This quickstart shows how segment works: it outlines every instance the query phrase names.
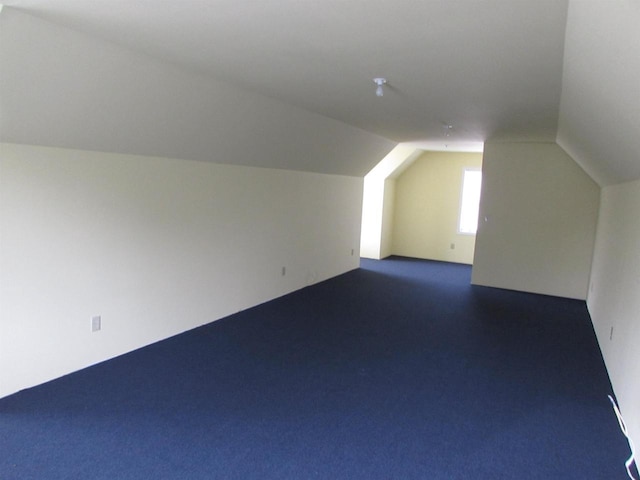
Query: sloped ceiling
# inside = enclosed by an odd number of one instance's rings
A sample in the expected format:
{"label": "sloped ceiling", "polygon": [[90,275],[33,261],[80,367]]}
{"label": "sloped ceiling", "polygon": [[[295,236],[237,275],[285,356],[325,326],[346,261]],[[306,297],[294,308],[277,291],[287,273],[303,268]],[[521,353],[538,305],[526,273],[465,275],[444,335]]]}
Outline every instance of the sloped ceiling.
{"label": "sloped ceiling", "polygon": [[557,141],[601,186],[640,178],[640,0],[620,0],[615,1],[572,1],[569,8],[564,63],[563,84]]}
{"label": "sloped ceiling", "polygon": [[[241,0],[122,1],[106,0],[6,0],[3,15],[3,59],[14,71],[2,78],[1,101],[11,115],[0,124],[0,136],[6,141],[65,144],[189,158],[205,157],[213,144],[210,125],[216,126],[215,144],[228,143],[223,155],[232,159],[256,155],[264,148],[267,166],[362,175],[400,141],[429,149],[473,149],[485,141],[555,141],[557,136],[565,150],[584,157],[584,167],[602,182],[635,174],[628,169],[615,175],[609,170],[616,169],[601,152],[608,148],[577,123],[582,113],[570,95],[579,89],[580,69],[574,74],[564,55],[565,31],[570,35],[569,49],[577,59],[586,54],[583,47],[582,21],[573,13],[567,29],[567,0],[514,1],[510,0],[283,0],[273,1]],[[256,134],[264,140],[240,155],[231,148]],[[384,98],[375,97],[373,77],[388,78]],[[612,4],[636,4],[637,0],[614,0],[598,7],[606,18]],[[298,165],[293,154],[311,150],[317,153]],[[333,165],[330,158],[351,144],[350,158],[339,156]],[[640,19],[630,6],[631,15],[620,34]],[[270,144],[269,137],[279,144],[299,141],[290,150]],[[603,35],[620,28],[604,20]],[[56,78],[57,99],[49,98],[56,93],[46,82]],[[93,129],[76,120],[82,111]],[[577,4],[595,4],[598,0],[579,0]],[[50,111],[60,112],[59,126]],[[136,128],[141,138],[129,138]],[[559,118],[562,93],[564,114]],[[75,45],[83,37],[86,48]],[[364,155],[376,156],[368,164]],[[318,147],[331,143],[329,151]]]}
{"label": "sloped ceiling", "polygon": [[396,145],[392,141],[346,124],[172,65],[10,8],[4,8],[0,18],[0,140],[4,142],[193,160],[354,176],[362,176]]}

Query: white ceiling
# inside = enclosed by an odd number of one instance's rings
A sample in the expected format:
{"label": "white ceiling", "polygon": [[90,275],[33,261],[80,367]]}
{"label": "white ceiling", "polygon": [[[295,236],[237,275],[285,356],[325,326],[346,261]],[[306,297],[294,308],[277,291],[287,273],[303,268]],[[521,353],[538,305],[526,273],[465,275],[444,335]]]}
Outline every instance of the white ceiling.
{"label": "white ceiling", "polygon": [[617,0],[609,1],[589,0],[571,0],[566,36],[563,72],[563,88],[560,107],[557,143],[566,151],[601,185],[615,184],[640,178],[640,0]]}
{"label": "white ceiling", "polygon": [[[0,137],[2,141],[160,156],[363,176],[400,141],[422,149],[476,150],[487,140],[558,142],[601,186],[640,178],[640,0],[178,0],[5,0],[0,37]],[[388,78],[384,98],[375,97],[374,76]]]}
{"label": "white ceiling", "polygon": [[[39,17],[174,64],[348,124],[396,142],[414,142],[426,148],[441,148],[446,144],[469,150],[489,138],[543,141],[555,141],[562,82],[563,51],[567,9],[567,0],[179,0],[8,0],[3,3]],[[383,99],[375,97],[373,77],[384,76],[389,80]],[[453,124],[451,136],[445,137],[445,124]]]}

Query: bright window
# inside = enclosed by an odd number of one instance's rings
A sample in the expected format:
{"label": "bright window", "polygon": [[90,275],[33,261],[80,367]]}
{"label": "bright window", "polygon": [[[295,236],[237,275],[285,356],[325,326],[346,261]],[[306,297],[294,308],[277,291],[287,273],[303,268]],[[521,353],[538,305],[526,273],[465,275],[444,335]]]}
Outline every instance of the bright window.
{"label": "bright window", "polygon": [[464,171],[459,222],[458,229],[459,233],[475,235],[477,230],[482,174],[480,170],[470,169]]}

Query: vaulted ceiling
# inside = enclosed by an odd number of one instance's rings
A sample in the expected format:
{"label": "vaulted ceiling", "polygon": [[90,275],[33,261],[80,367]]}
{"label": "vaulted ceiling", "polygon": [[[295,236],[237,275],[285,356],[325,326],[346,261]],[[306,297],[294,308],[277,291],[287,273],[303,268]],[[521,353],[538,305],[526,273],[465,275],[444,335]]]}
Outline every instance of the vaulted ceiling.
{"label": "vaulted ceiling", "polygon": [[[191,133],[170,136],[180,126],[190,132],[221,121],[215,112],[223,112],[234,123],[238,143],[247,137],[276,135],[281,143],[289,130],[292,151],[273,149],[273,157],[293,156],[311,148],[295,139],[318,132],[317,144],[333,137],[333,130],[344,128],[349,132],[329,150],[300,163],[271,161],[266,166],[361,175],[398,142],[409,142],[426,149],[474,150],[485,141],[557,141],[602,185],[640,177],[638,92],[640,83],[639,39],[640,3],[636,0],[387,0],[182,0],[178,2],[106,0],[7,0],[2,15],[2,60],[12,71],[1,74],[0,99],[7,113],[0,126],[2,140],[200,159],[212,145]],[[325,158],[351,143],[376,159],[358,161],[360,153],[351,151],[355,167],[346,168]],[[127,138],[119,129],[131,130],[130,118],[137,118],[141,139]],[[387,77],[384,97],[376,97],[373,77]],[[242,156],[254,155],[268,143],[267,138]],[[251,128],[246,118],[265,116]],[[256,103],[266,104],[257,116],[253,110]],[[161,112],[171,119],[157,124]],[[152,111],[146,119],[137,109]],[[80,122],[82,107],[90,110]],[[77,42],[93,45],[85,51]],[[58,111],[58,121],[46,117]],[[128,104],[139,102],[134,112]]]}

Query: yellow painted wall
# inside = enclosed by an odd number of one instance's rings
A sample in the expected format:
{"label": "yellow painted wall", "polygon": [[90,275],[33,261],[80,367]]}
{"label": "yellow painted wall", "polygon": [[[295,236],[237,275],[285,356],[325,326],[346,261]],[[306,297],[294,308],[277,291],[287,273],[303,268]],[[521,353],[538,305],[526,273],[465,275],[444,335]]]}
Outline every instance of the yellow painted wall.
{"label": "yellow painted wall", "polygon": [[392,252],[396,255],[469,264],[473,263],[475,240],[475,235],[458,234],[458,224],[463,174],[465,168],[482,168],[482,153],[426,152],[396,179]]}

